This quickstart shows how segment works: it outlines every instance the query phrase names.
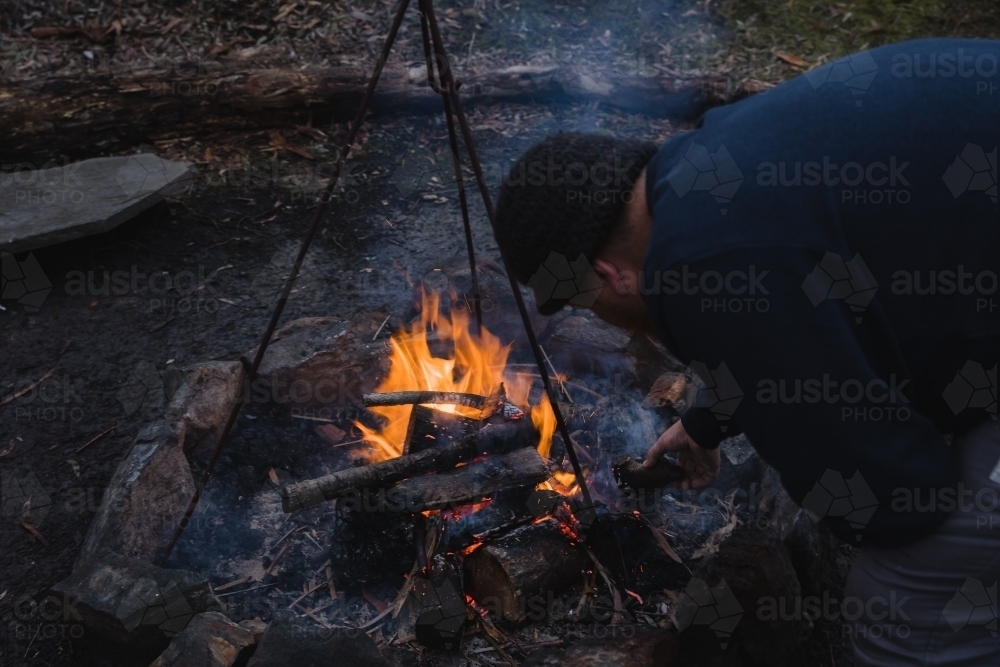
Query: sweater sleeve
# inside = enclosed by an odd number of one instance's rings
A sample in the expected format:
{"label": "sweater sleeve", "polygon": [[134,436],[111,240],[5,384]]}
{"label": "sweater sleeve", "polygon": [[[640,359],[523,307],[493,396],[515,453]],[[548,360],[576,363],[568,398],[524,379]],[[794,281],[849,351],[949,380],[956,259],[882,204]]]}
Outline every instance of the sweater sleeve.
{"label": "sweater sleeve", "polygon": [[[906,368],[876,297],[879,289],[860,280],[834,285],[814,271],[824,253],[800,248],[761,247],[728,251],[691,262],[684,268],[691,277],[686,289],[671,290],[664,280],[651,304],[651,314],[669,334],[680,355],[704,381],[695,406],[683,414],[682,421],[694,441],[709,448],[731,433],[737,421],[763,458],[777,469],[791,496],[845,539],[898,545],[931,532],[948,515],[944,503],[928,509],[908,500],[954,487],[958,474],[938,427],[908,404]],[[757,279],[755,295],[747,291],[752,264]]]}

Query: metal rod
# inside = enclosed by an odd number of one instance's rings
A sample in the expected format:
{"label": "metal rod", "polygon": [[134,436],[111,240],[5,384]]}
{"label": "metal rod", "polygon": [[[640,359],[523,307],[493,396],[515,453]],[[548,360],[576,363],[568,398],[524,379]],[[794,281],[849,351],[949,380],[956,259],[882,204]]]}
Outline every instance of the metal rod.
{"label": "metal rod", "polygon": [[[572,440],[557,401],[557,395],[553,387],[516,278],[510,267],[502,248],[500,248],[501,259],[511,287],[545,390],[556,419],[557,429],[564,441],[566,450],[585,501],[588,507],[593,507],[593,502]],[[463,140],[471,162],[491,226],[495,229],[495,215],[492,201],[475,148],[469,126],[455,86],[432,5],[431,0],[419,0],[421,10],[426,14],[434,49],[438,59],[440,76],[443,82],[442,87],[451,97],[457,119],[463,135]]]}
{"label": "metal rod", "polygon": [[188,523],[198,503],[226,441],[233,428],[243,406],[250,396],[249,388],[254,380],[310,246],[326,211],[332,194],[357,135],[374,93],[376,86],[386,62],[409,4],[409,0],[400,0],[399,4],[381,53],[364,95],[351,125],[342,151],[308,229],[282,291],[245,378],[243,401],[236,403],[231,411],[211,457],[201,476],[199,483],[183,517],[173,534],[160,561],[160,565],[165,565]]}
{"label": "metal rod", "polygon": [[[433,90],[441,94],[446,117],[449,139],[462,217],[473,291],[473,308],[476,316],[477,334],[482,332],[482,314],[480,290],[466,192],[461,167],[458,144],[449,93],[444,89],[445,83],[439,67],[435,68],[434,58],[431,53],[431,41],[428,31],[427,17],[421,2],[419,10],[422,38],[429,84]],[[434,81],[434,69],[438,70],[440,86]]]}

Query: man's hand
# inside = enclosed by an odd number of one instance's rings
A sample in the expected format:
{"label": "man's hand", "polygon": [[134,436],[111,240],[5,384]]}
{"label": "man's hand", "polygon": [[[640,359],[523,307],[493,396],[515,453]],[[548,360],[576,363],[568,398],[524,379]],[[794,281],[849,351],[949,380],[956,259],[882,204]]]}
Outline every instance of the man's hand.
{"label": "man's hand", "polygon": [[705,449],[697,445],[688,435],[681,422],[677,421],[661,436],[649,451],[643,465],[649,467],[655,464],[657,460],[667,452],[677,452],[677,465],[687,470],[687,477],[680,483],[684,490],[706,486],[716,478],[720,469],[721,461],[719,448]]}

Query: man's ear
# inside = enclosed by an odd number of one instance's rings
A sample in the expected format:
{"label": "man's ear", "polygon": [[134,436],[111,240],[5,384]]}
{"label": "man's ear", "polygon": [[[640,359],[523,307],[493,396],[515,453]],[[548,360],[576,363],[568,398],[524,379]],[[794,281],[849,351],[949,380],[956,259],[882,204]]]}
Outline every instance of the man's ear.
{"label": "man's ear", "polygon": [[597,257],[592,264],[594,271],[604,284],[608,285],[617,290],[617,286],[620,281],[620,273],[618,267],[613,263],[607,260]]}

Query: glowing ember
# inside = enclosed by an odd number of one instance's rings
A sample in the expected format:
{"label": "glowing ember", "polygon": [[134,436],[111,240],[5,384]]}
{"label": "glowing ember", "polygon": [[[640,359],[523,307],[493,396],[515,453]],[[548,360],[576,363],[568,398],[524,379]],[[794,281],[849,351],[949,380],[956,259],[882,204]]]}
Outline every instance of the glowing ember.
{"label": "glowing ember", "polygon": [[[469,312],[453,309],[448,316],[439,313],[440,295],[426,293],[422,294],[421,318],[410,329],[398,332],[391,337],[390,372],[375,391],[380,393],[418,390],[472,393],[487,396],[500,382],[504,382],[509,400],[522,406],[526,404],[532,378],[526,374],[506,375],[505,370],[509,350],[501,344],[499,339],[484,328],[479,336],[471,334]],[[412,406],[371,407],[373,412],[386,419],[385,426],[379,430],[370,429],[355,421],[366,442],[372,446],[370,458],[373,462],[401,456]],[[554,412],[544,396],[542,403],[530,409],[532,421],[541,434],[538,450],[543,457],[548,457],[555,425]],[[451,343],[453,350],[450,358],[433,357],[427,339],[433,332],[439,340]],[[433,405],[437,410],[473,417],[479,416],[476,409],[458,405]]]}

